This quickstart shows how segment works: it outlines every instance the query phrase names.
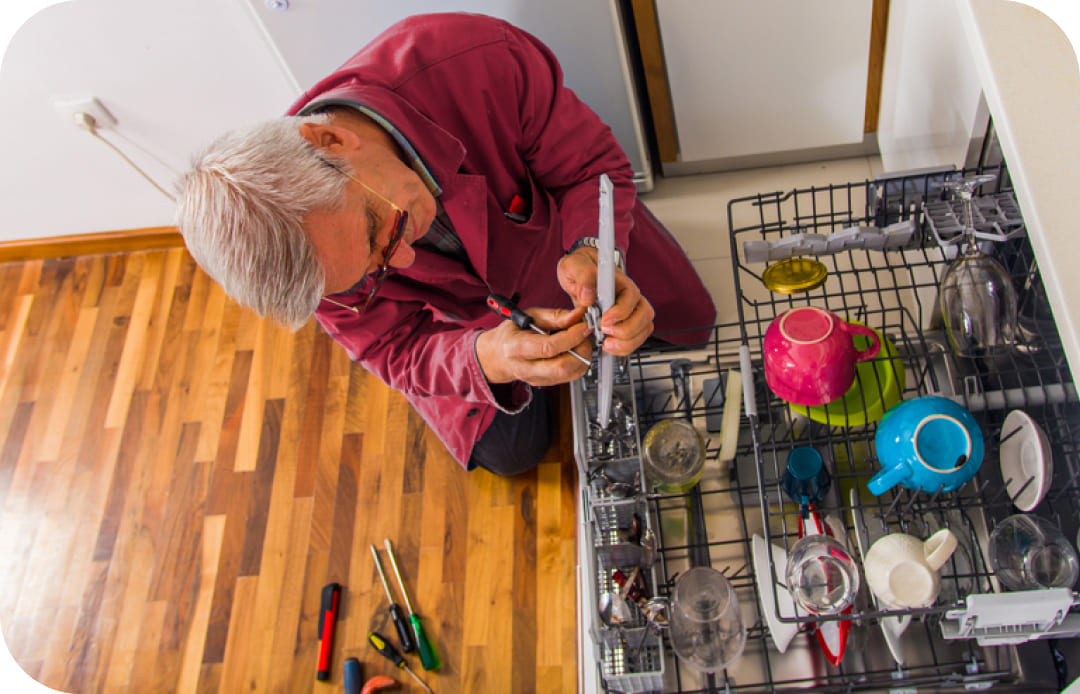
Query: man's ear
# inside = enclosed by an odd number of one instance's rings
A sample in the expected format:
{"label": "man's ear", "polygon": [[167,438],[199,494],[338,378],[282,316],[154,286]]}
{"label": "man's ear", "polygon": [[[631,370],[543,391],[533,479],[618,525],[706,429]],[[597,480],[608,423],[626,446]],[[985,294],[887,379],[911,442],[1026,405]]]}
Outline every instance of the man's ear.
{"label": "man's ear", "polygon": [[331,154],[341,155],[345,151],[355,148],[360,142],[359,136],[347,128],[330,124],[306,122],[299,126],[299,131],[302,137],[315,148]]}

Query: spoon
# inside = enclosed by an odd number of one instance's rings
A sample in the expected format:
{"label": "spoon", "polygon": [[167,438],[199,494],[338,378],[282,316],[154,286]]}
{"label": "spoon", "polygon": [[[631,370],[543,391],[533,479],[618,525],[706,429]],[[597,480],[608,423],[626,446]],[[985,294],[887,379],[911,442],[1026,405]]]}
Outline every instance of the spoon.
{"label": "spoon", "polygon": [[637,654],[643,646],[647,637],[651,631],[659,635],[660,631],[668,627],[668,620],[666,615],[666,611],[668,607],[668,598],[658,596],[650,599],[641,608],[646,617],[646,625],[636,646],[632,652]]}
{"label": "spoon", "polygon": [[606,625],[604,626],[617,628],[629,622],[632,618],[631,606],[621,594],[608,592],[601,595],[598,602],[601,621]]}
{"label": "spoon", "polygon": [[644,550],[641,564],[642,568],[648,568],[652,566],[656,559],[658,544],[655,533],[650,529],[646,529],[639,542],[640,546]]}
{"label": "spoon", "polygon": [[[637,482],[625,482],[614,479],[602,470],[593,474],[593,479],[601,480],[605,483],[602,487],[602,491],[608,496],[619,498],[626,498],[637,494],[638,488]],[[639,474],[635,473],[635,481]]]}

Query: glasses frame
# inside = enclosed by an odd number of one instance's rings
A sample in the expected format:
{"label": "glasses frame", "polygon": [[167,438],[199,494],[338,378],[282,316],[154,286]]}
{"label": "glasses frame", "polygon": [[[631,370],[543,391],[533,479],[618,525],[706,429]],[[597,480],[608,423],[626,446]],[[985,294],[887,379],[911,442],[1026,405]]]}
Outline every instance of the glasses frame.
{"label": "glasses frame", "polygon": [[384,248],[382,260],[379,266],[373,271],[374,279],[373,285],[363,303],[359,308],[339,302],[324,295],[321,299],[337,306],[347,309],[361,315],[366,312],[390,270],[389,262],[400,245],[406,228],[408,217],[408,212],[391,201],[383,195],[348,172],[337,166],[323,159],[324,164],[345,176],[384,202],[394,210],[396,215],[393,226],[394,230],[388,243]]}

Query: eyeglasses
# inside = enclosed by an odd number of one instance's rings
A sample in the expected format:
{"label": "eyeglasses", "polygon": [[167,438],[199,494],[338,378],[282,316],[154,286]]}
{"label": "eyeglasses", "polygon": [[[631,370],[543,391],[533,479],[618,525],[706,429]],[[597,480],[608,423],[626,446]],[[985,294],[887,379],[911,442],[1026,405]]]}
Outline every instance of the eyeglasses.
{"label": "eyeglasses", "polygon": [[359,308],[345,304],[325,296],[321,298],[332,304],[352,311],[358,314],[363,314],[368,308],[390,269],[390,261],[402,241],[408,218],[408,213],[381,194],[346,171],[323,159],[323,163],[347,177],[384,202],[394,210],[396,215],[393,225],[393,231],[389,242],[383,251],[382,261],[374,273],[374,280],[371,288],[364,302]]}

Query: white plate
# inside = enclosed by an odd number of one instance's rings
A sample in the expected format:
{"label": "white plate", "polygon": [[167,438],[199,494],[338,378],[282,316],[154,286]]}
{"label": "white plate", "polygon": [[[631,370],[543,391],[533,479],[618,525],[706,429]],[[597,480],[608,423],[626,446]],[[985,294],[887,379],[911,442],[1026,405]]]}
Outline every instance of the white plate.
{"label": "white plate", "polygon": [[[794,601],[785,587],[779,584],[776,585],[776,602],[774,602],[767,546],[763,537],[754,533],[752,540],[752,547],[755,575],[762,608],[770,633],[778,651],[783,655],[799,630],[799,623],[783,622],[777,617],[777,602],[781,616],[794,619],[796,613]],[[772,544],[772,557],[777,576],[786,575],[787,553],[784,548]]]}
{"label": "white plate", "polygon": [[1006,489],[1013,502],[1021,511],[1030,512],[1039,504],[1049,490],[1053,475],[1052,451],[1046,434],[1032,418],[1021,410],[1013,410],[1007,415],[1001,430],[1002,441],[999,450],[999,455],[1002,477],[1006,484]]}
{"label": "white plate", "polygon": [[[889,650],[895,661],[898,665],[903,665],[905,661],[901,636],[910,624],[911,618],[910,614],[901,616],[885,616],[880,619],[880,627]],[[855,531],[856,539],[861,557],[865,560],[865,556],[871,545],[858,491],[855,487],[850,492],[850,501],[853,527]],[[877,609],[882,609],[875,595],[870,591],[871,599]]]}

